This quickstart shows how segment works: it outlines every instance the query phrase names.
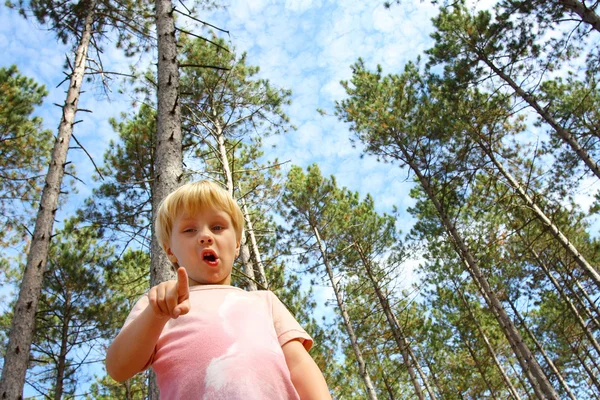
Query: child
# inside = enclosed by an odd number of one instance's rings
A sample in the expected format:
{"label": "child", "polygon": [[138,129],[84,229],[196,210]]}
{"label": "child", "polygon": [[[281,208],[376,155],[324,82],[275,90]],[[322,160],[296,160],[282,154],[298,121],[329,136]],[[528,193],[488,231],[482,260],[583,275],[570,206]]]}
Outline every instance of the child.
{"label": "child", "polygon": [[153,365],[162,399],[257,399],[331,399],[323,374],[308,353],[313,341],[271,291],[248,292],[230,285],[234,259],[238,256],[243,225],[243,216],[237,204],[225,190],[206,180],[182,186],[164,199],[157,213],[155,229],[158,240],[177,270],[177,280],[167,281],[155,286],[137,302],[121,330],[107,351],[106,366],[109,375],[118,381],[123,381]]}

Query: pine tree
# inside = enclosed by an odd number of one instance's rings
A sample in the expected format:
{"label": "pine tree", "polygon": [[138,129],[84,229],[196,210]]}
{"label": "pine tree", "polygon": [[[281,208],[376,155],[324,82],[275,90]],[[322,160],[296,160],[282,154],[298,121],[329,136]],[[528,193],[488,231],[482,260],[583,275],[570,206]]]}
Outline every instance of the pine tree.
{"label": "pine tree", "polygon": [[[55,215],[57,210],[69,145],[75,123],[82,83],[88,64],[88,48],[100,42],[99,34],[109,27],[116,28],[120,46],[138,43],[132,35],[131,27],[134,21],[138,21],[136,5],[144,3],[132,2],[118,6],[109,1],[95,0],[83,0],[77,3],[51,2],[39,2],[19,3],[22,13],[26,16],[29,9],[41,23],[47,23],[60,39],[65,42],[73,40],[74,55],[67,78],[69,84],[56,139],[49,166],[28,254],[25,272],[17,301],[0,383],[0,391],[4,397],[17,398],[22,394],[28,355],[33,337],[34,321],[40,294],[44,269],[46,264]],[[134,32],[144,38],[146,25],[138,24],[142,29]],[[124,14],[130,18],[120,19]],[[92,37],[99,40],[93,42]]]}
{"label": "pine tree", "polygon": [[19,229],[19,224],[23,222],[24,218],[17,210],[28,210],[39,200],[40,190],[40,176],[49,156],[51,143],[51,135],[50,131],[42,129],[42,118],[32,116],[35,106],[40,106],[47,93],[46,87],[38,85],[35,81],[20,74],[18,68],[14,65],[7,68],[0,68],[0,102],[3,106],[0,110],[0,140],[2,144],[0,156],[0,176],[2,177],[0,185],[0,207],[1,223],[0,242],[4,245],[11,241],[10,233]]}

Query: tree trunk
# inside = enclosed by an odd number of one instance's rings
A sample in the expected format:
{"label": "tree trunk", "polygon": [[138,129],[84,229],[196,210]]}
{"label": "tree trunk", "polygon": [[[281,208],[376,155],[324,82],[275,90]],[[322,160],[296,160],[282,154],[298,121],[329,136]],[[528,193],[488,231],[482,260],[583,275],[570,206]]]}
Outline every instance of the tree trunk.
{"label": "tree trunk", "polygon": [[460,257],[464,260],[467,270],[474,280],[478,283],[484,294],[489,307],[493,310],[499,324],[535,392],[538,399],[559,399],[558,395],[548,380],[534,356],[522,339],[521,335],[508,316],[504,308],[491,288],[487,279],[484,275],[474,257],[437,198],[428,180],[422,173],[404,146],[399,143],[401,151],[406,161],[418,178],[429,199],[432,201],[445,228],[452,240]]}
{"label": "tree trunk", "polygon": [[[182,149],[181,114],[179,98],[179,75],[177,55],[177,41],[174,24],[172,4],[170,0],[156,0],[156,20],[158,47],[158,99],[156,145],[155,153],[154,180],[152,190],[152,203],[153,219],[163,199],[181,184],[182,174],[182,162],[183,158]],[[152,233],[150,286],[154,286],[163,281],[175,279],[175,272],[173,267],[153,234]],[[154,400],[159,400],[160,394],[151,370],[149,380],[149,397]]]}
{"label": "tree trunk", "polygon": [[381,368],[382,377],[386,390],[388,393],[389,400],[396,400],[393,389],[389,383],[387,375],[384,370],[384,368]]}
{"label": "tree trunk", "polygon": [[373,400],[377,399],[376,393],[367,370],[365,362],[361,351],[359,347],[357,339],[348,314],[336,282],[334,276],[332,268],[330,264],[324,247],[319,234],[317,227],[312,226],[313,231],[323,259],[324,264],[335,294],[339,309],[341,314],[353,348],[359,366],[359,370],[365,384],[367,394],[369,399]]}
{"label": "tree trunk", "polygon": [[[181,115],[179,99],[179,76],[177,54],[177,47],[173,15],[173,8],[170,0],[157,0],[155,5],[158,45],[158,97],[157,126],[154,173],[154,181],[152,195],[152,201],[153,217],[163,199],[180,185],[182,177],[182,146]],[[175,279],[175,271],[153,234],[152,238],[151,269],[151,286],[167,280]]]}
{"label": "tree trunk", "polygon": [[475,352],[473,350],[466,339],[464,337],[459,328],[458,330],[460,339],[466,347],[479,372],[487,387],[493,399],[498,399],[491,385],[486,376],[485,372],[482,368],[481,364],[476,356]]}
{"label": "tree trunk", "polygon": [[74,68],[71,74],[69,86],[60,124],[45,182],[23,277],[14,313],[0,381],[0,397],[4,399],[17,399],[22,397],[25,378],[35,326],[35,316],[37,309],[45,271],[55,215],[57,211],[69,144],[72,134],[76,112],[86,65],[88,49],[92,34],[96,0],[90,0],[81,39],[76,51]]}
{"label": "tree trunk", "polygon": [[596,177],[600,178],[600,167],[592,158],[589,154],[579,143],[572,133],[560,125],[554,118],[549,111],[543,108],[535,99],[535,98],[526,92],[509,76],[501,70],[478,49],[473,49],[479,59],[489,66],[492,71],[503,80],[526,102],[544,119],[584,162]]}
{"label": "tree trunk", "polygon": [[[429,395],[430,399],[434,400],[438,398],[437,397],[432,389],[426,376],[420,364],[416,355],[412,350],[411,346],[406,346],[413,363],[415,366],[424,384]],[[400,332],[404,338],[405,337],[401,328],[400,326]]]}
{"label": "tree trunk", "polygon": [[264,266],[262,262],[262,258],[259,249],[256,238],[255,233],[244,196],[240,192],[240,200],[242,204],[242,210],[245,220],[248,234],[252,248],[252,253],[254,256],[254,262],[258,269],[259,277],[259,281],[263,287],[263,288],[268,289],[268,283],[266,277]]}
{"label": "tree trunk", "polygon": [[586,336],[594,348],[600,358],[600,345],[595,338],[593,334],[589,329],[588,326],[581,316],[579,312],[569,297],[565,293],[561,286],[553,276],[546,265],[541,259],[535,250],[530,249],[536,259],[538,263],[552,283],[562,299],[568,306]]}
{"label": "tree trunk", "polygon": [[581,284],[570,268],[569,268],[563,263],[559,261],[563,268],[569,276],[575,283],[578,288],[584,296],[589,306],[594,311],[596,318],[600,318],[600,310],[585,288]]}
{"label": "tree trunk", "polygon": [[[221,165],[224,179],[225,179],[226,188],[230,195],[234,198],[234,190],[233,175],[230,168],[223,130],[219,121],[214,105],[212,108],[213,110],[212,115],[214,126],[215,124],[214,130],[209,130],[217,142],[217,146],[219,153],[219,158]],[[244,230],[240,239],[240,256],[242,264],[244,268],[244,274],[246,275],[247,287],[248,291],[256,291],[257,287],[253,264],[251,260],[251,253],[249,249],[247,232],[249,228],[248,220],[244,211],[243,211],[247,229]]]}
{"label": "tree trunk", "polygon": [[559,0],[558,2],[568,9],[580,16],[582,21],[592,26],[596,31],[600,32],[600,16],[590,9],[584,4],[577,0]]}
{"label": "tree trunk", "polygon": [[539,220],[549,230],[553,236],[577,262],[586,274],[592,279],[600,290],[600,273],[594,268],[588,262],[578,250],[549,218],[545,214],[530,197],[522,187],[515,177],[513,177],[496,158],[490,148],[484,144],[480,138],[477,142],[481,148],[503,176],[507,179],[509,184],[517,193],[530,209],[532,209]]}
{"label": "tree trunk", "polygon": [[522,374],[518,373],[512,363],[510,363],[511,368],[519,383],[519,384],[524,391],[524,392],[529,400],[533,399],[532,398],[530,391],[529,391],[525,382],[522,377]]}
{"label": "tree trunk", "polygon": [[423,357],[433,380],[434,384],[437,388],[438,392],[442,398],[445,398],[445,392],[442,388],[438,378],[435,373],[433,366],[426,357]]}
{"label": "tree trunk", "polygon": [[63,317],[61,337],[61,344],[57,367],[57,372],[55,382],[55,387],[54,400],[61,400],[63,391],[64,376],[65,372],[68,340],[69,333],[70,295],[67,291],[65,298],[65,309],[66,311]]}
{"label": "tree trunk", "polygon": [[[411,362],[411,357],[408,351],[409,344],[404,336],[400,331],[400,325],[397,320],[390,307],[387,298],[382,292],[380,287],[373,275],[370,262],[367,258],[359,243],[355,241],[354,245],[357,250],[369,279],[383,309],[399,350],[401,351],[404,362],[415,391],[416,396],[421,400],[424,400],[424,395],[420,384],[419,383]],[[430,391],[429,393],[432,399],[435,399]]]}
{"label": "tree trunk", "polygon": [[485,344],[488,351],[492,357],[494,363],[500,372],[505,383],[510,392],[512,397],[516,400],[521,400],[521,399],[516,389],[510,380],[506,372],[502,366],[493,348],[481,326],[472,311],[469,304],[462,291],[454,281],[454,283],[456,288],[461,299],[463,303],[466,308],[469,315],[475,324],[477,329],[479,333],[483,339]]}
{"label": "tree trunk", "polygon": [[588,375],[593,384],[600,393],[600,382],[597,378],[593,372],[586,363],[579,353],[578,349],[576,348],[571,344],[571,348],[573,352],[574,353]]}
{"label": "tree trunk", "polygon": [[508,302],[515,315],[532,340],[533,340],[539,350],[542,354],[547,363],[567,393],[567,394],[571,400],[577,400],[574,396],[562,375],[546,352],[543,346],[537,339],[533,333],[529,328],[511,300],[507,298],[507,302]]}

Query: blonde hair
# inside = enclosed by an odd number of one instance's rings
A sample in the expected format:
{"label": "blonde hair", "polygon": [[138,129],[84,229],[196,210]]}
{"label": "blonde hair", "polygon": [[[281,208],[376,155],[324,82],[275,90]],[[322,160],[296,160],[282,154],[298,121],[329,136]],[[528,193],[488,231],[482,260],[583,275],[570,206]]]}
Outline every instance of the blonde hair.
{"label": "blonde hair", "polygon": [[211,208],[224,211],[230,216],[236,235],[237,240],[240,241],[244,225],[244,217],[237,203],[227,191],[215,183],[207,180],[203,180],[197,182],[189,183],[182,186],[177,189],[164,198],[158,209],[155,221],[155,231],[156,237],[164,251],[169,245],[175,218],[183,212],[193,214],[202,209]]}

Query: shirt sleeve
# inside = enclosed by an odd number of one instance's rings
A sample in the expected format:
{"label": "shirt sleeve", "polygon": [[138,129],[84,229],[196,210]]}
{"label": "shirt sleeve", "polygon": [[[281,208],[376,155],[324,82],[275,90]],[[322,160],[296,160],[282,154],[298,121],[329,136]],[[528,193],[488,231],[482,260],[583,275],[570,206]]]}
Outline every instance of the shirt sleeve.
{"label": "shirt sleeve", "polygon": [[269,291],[269,295],[271,302],[274,325],[279,344],[282,346],[288,342],[298,338],[308,352],[313,344],[313,340],[308,334],[300,325],[275,294]]}
{"label": "shirt sleeve", "polygon": [[[143,312],[149,304],[148,294],[146,293],[138,300],[130,312],[121,329],[122,330]],[[144,366],[142,370],[145,370],[151,366],[154,360],[156,352],[156,345],[153,352],[153,353],[147,364]]]}

